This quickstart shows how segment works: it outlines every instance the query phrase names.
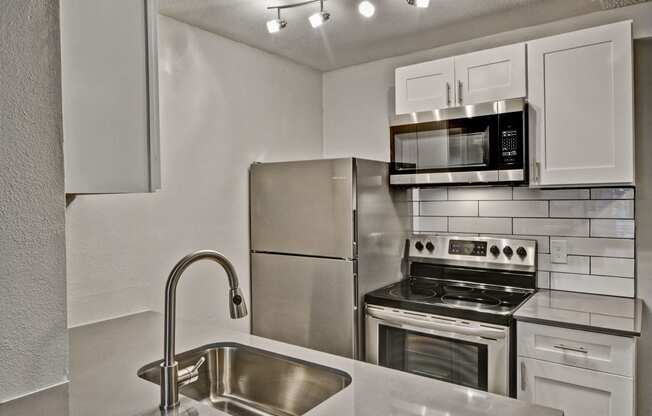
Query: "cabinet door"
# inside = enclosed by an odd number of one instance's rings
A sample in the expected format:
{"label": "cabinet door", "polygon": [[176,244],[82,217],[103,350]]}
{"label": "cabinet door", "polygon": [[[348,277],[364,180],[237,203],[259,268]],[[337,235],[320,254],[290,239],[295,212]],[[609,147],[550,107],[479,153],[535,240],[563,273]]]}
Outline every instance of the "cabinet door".
{"label": "cabinet door", "polygon": [[396,114],[403,114],[444,108],[450,106],[454,101],[453,81],[454,75],[454,62],[452,57],[439,60],[431,61],[395,69],[395,80]]}
{"label": "cabinet door", "polygon": [[517,369],[518,375],[518,399],[535,404],[546,406],[563,410],[565,416],[632,416],[634,411],[634,390],[633,379],[616,375],[577,368],[549,362],[519,357]]}
{"label": "cabinet door", "polygon": [[471,53],[455,57],[456,96],[458,105],[466,105],[505,99],[522,97],[526,96],[526,66],[525,44],[521,43]]}
{"label": "cabinet door", "polygon": [[634,180],[633,151],[633,106],[631,21],[627,21],[546,38],[528,42],[528,99],[530,106],[530,143],[533,186],[581,185],[590,184],[632,184]]}
{"label": "cabinet door", "polygon": [[157,24],[158,0],[61,0],[61,43],[65,186],[67,193],[110,193],[149,192],[160,188],[158,104]]}

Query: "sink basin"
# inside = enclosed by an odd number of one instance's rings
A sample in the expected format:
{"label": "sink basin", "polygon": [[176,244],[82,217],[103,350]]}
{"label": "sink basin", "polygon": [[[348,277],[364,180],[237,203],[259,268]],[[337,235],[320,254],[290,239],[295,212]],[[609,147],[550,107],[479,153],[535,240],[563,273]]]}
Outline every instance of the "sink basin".
{"label": "sink basin", "polygon": [[[277,416],[302,415],[350,384],[351,378],[347,373],[327,367],[236,343],[215,343],[176,355],[180,369],[193,365],[202,357],[207,360],[199,370],[198,379],[193,383],[180,387],[179,393],[193,399],[208,404],[222,411],[235,416],[273,415]],[[160,372],[159,367],[161,360],[140,368],[138,376],[155,384],[160,384]]]}

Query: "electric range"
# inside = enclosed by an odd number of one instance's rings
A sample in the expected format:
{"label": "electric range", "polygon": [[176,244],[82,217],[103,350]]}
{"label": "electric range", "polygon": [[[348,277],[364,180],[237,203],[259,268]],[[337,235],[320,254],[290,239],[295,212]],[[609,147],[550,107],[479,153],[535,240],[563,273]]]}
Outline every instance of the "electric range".
{"label": "electric range", "polygon": [[515,330],[512,314],[534,293],[536,286],[536,241],[482,237],[432,236],[415,235],[406,242],[406,258],[407,272],[404,280],[368,293],[365,297],[366,327],[366,360],[374,363],[491,392],[506,395],[513,391]]}

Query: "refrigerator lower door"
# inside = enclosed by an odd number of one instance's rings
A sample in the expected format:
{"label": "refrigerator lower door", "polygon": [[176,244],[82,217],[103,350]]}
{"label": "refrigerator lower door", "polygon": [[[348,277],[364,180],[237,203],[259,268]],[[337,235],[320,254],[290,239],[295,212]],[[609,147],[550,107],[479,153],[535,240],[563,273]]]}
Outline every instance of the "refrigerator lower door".
{"label": "refrigerator lower door", "polygon": [[252,334],[350,358],[355,358],[356,327],[355,308],[356,286],[353,261],[259,253],[252,253],[251,293]]}

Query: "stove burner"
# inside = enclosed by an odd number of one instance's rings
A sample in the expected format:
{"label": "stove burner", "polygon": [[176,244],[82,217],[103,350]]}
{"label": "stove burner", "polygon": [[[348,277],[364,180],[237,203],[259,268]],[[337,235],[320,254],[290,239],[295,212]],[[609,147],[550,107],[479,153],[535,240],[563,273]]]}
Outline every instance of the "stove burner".
{"label": "stove burner", "polygon": [[436,290],[432,288],[421,287],[414,285],[410,285],[409,287],[401,286],[390,289],[389,293],[391,296],[407,300],[424,300],[434,298],[437,294]]}
{"label": "stove burner", "polygon": [[486,296],[476,295],[478,296],[468,295],[461,295],[447,294],[442,297],[442,302],[449,304],[461,306],[472,306],[470,307],[479,306],[497,306],[502,302],[495,298]]}

